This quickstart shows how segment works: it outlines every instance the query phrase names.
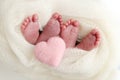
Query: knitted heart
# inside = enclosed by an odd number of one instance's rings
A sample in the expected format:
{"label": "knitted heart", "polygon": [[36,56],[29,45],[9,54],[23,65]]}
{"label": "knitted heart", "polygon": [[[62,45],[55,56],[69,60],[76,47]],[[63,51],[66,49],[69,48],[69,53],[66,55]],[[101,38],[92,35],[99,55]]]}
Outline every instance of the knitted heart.
{"label": "knitted heart", "polygon": [[43,41],[43,42],[38,43],[35,47],[35,55],[37,59],[41,61],[41,62],[46,64],[49,65],[54,66],[54,67],[58,66],[61,61],[62,58],[64,54],[65,48],[66,48],[65,43],[61,38],[57,37],[53,37],[51,38],[46,42]]}

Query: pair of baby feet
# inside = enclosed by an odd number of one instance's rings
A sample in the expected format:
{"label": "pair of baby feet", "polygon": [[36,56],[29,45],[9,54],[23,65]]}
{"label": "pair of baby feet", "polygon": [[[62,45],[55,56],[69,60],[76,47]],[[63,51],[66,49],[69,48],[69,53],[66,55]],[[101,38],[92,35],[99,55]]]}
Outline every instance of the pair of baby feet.
{"label": "pair of baby feet", "polygon": [[21,26],[21,30],[26,40],[30,43],[36,45],[35,48],[35,54],[38,59],[44,63],[54,66],[58,66],[64,54],[65,49],[68,48],[72,48],[76,47],[80,49],[82,49],[88,51],[92,50],[93,48],[97,47],[100,41],[100,34],[98,30],[97,29],[93,29],[88,35],[84,37],[82,41],[76,45],[76,41],[78,36],[79,30],[79,22],[75,20],[71,19],[69,20],[65,23],[63,23],[61,14],[56,13],[54,14],[53,14],[51,18],[45,26],[42,32],[39,31],[39,26],[40,26],[38,22],[38,16],[37,14],[31,15],[33,16],[28,17],[24,20],[22,25]]}

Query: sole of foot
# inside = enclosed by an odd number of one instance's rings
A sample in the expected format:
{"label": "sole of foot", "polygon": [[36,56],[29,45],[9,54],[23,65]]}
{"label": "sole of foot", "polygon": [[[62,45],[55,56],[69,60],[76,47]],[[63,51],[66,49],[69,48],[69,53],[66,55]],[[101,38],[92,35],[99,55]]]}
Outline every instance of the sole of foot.
{"label": "sole of foot", "polygon": [[83,39],[76,47],[84,50],[89,51],[95,48],[99,45],[101,37],[100,38],[100,33],[97,29],[93,29],[89,34],[88,32],[88,35],[83,38]]}
{"label": "sole of foot", "polygon": [[75,20],[71,19],[69,20],[64,24],[61,26],[61,34],[60,35],[64,41],[65,41],[66,45],[67,48],[74,47],[78,36],[79,28],[79,22]]}
{"label": "sole of foot", "polygon": [[23,34],[23,35],[28,42],[32,44],[35,44],[39,36],[39,29],[38,16],[39,15],[35,14],[26,18],[25,19],[22,24],[21,26],[21,30]]}
{"label": "sole of foot", "polygon": [[60,32],[60,27],[62,23],[62,18],[60,14],[56,13],[54,13],[51,18],[48,22],[46,26],[44,28],[42,33],[39,38],[37,42],[46,41],[50,38],[52,37],[59,36]]}

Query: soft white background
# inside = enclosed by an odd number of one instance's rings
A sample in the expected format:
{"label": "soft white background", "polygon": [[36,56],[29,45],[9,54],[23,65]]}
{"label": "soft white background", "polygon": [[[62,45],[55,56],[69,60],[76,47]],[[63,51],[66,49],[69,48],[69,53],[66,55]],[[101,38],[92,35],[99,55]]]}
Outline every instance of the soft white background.
{"label": "soft white background", "polygon": [[[92,1],[96,1],[101,3],[101,2],[107,6],[108,7],[108,11],[109,10],[113,13],[111,14],[115,16],[114,17],[116,20],[115,19],[116,23],[120,23],[120,1],[118,0],[90,0]],[[0,80],[29,80],[19,74],[17,74],[17,73],[12,71],[10,68],[5,66],[1,63],[0,64]],[[117,29],[116,27],[116,32],[119,32],[120,27],[119,24]],[[116,36],[120,37],[120,36],[116,35]],[[119,41],[118,42],[119,44]],[[120,67],[119,68],[120,70]]]}

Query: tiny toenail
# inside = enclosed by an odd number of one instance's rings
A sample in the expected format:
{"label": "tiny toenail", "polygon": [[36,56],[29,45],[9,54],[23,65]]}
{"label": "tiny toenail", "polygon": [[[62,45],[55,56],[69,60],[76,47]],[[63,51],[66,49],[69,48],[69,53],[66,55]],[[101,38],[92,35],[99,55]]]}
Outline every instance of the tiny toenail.
{"label": "tiny toenail", "polygon": [[95,45],[98,45],[99,43],[99,41],[96,41]]}
{"label": "tiny toenail", "polygon": [[56,13],[52,16],[55,18],[59,17],[58,16],[58,13]]}
{"label": "tiny toenail", "polygon": [[32,18],[32,19],[34,22],[38,20],[38,18],[37,14],[34,14]]}
{"label": "tiny toenail", "polygon": [[28,23],[24,22],[23,25],[26,25]]}
{"label": "tiny toenail", "polygon": [[26,19],[25,22],[28,22],[29,20],[30,19]]}
{"label": "tiny toenail", "polygon": [[77,22],[76,20],[74,23],[74,26],[78,26],[79,24],[78,20]]}
{"label": "tiny toenail", "polygon": [[23,29],[25,29],[25,26],[23,25],[20,27]]}
{"label": "tiny toenail", "polygon": [[30,22],[30,19],[28,19],[28,22]]}

